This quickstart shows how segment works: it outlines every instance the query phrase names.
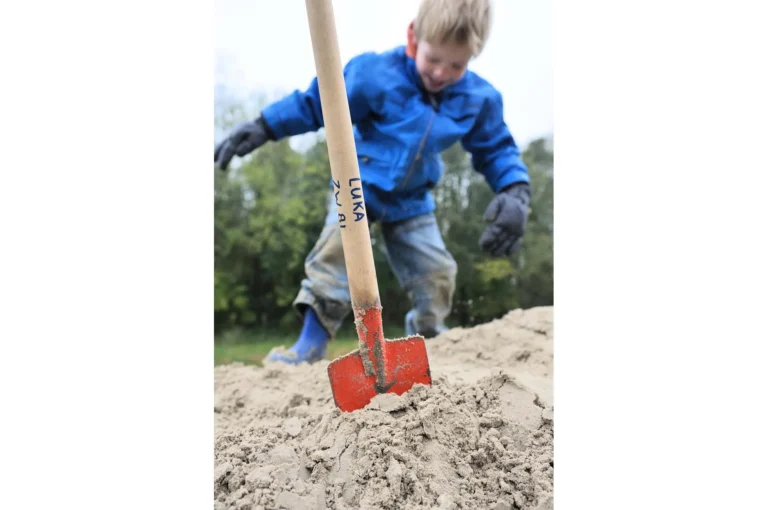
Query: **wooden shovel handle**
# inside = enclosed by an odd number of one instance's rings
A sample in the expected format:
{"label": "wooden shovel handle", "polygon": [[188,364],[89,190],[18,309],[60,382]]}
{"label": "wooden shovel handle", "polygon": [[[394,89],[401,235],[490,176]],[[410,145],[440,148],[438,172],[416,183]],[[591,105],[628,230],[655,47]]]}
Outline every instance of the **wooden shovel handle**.
{"label": "wooden shovel handle", "polygon": [[350,113],[336,31],[332,0],[306,0],[306,5],[319,89],[334,190],[339,211],[339,224],[352,303],[353,307],[380,306],[378,289],[367,215],[365,207]]}

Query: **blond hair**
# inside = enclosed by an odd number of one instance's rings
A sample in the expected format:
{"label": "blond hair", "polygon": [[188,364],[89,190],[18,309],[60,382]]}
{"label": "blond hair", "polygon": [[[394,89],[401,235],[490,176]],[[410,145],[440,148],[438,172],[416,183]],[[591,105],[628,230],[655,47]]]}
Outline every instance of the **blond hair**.
{"label": "blond hair", "polygon": [[424,40],[431,44],[439,44],[449,42],[460,44],[468,44],[474,57],[478,56],[484,47],[489,35],[491,22],[491,0],[422,0],[417,16],[414,22],[414,34],[417,40]]}

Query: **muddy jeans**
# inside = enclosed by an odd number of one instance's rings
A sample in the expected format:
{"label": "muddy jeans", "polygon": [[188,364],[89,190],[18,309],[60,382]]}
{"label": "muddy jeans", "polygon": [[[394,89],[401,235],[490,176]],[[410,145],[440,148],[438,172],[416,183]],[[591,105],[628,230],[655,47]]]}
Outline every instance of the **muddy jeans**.
{"label": "muddy jeans", "polygon": [[[446,329],[444,322],[451,310],[457,267],[454,259],[445,246],[434,215],[430,213],[394,223],[381,223],[381,228],[388,260],[401,286],[407,293],[413,306],[406,318],[406,334],[417,333],[429,338]],[[325,225],[317,242],[305,260],[305,276],[294,305],[302,316],[306,306],[312,306],[326,330],[333,336],[351,310],[351,303],[335,199],[329,199]]]}

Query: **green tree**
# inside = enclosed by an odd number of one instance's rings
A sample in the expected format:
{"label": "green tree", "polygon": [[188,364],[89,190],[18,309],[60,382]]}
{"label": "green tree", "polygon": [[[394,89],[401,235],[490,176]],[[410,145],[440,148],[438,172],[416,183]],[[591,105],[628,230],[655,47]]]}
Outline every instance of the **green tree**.
{"label": "green tree", "polygon": [[447,247],[456,258],[459,269],[452,321],[457,325],[467,326],[488,321],[501,316],[510,309],[552,304],[552,153],[547,139],[540,139],[530,144],[522,155],[531,175],[532,197],[531,211],[522,250],[511,258],[492,258],[479,249],[478,241],[487,224],[482,219],[485,209],[492,199],[493,194],[483,177],[472,168],[469,156],[458,143],[444,153],[445,176],[434,192],[438,208],[436,212]]}
{"label": "green tree", "polygon": [[268,144],[261,148],[234,173],[217,175],[215,195],[215,265],[214,269],[216,325],[218,330],[233,326],[256,327],[277,327],[291,323],[295,318],[291,305],[303,276],[303,261],[320,232],[325,215],[325,198],[329,190],[329,170],[325,143],[319,143],[304,155],[292,150],[287,140]]}

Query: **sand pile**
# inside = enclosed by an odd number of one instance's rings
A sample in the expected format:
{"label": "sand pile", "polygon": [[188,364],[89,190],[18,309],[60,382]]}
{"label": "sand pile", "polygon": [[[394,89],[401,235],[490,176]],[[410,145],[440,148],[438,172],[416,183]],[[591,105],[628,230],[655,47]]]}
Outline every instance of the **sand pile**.
{"label": "sand pile", "polygon": [[334,407],[327,380],[326,363],[301,367],[278,365],[261,368],[236,365],[216,368],[215,439],[215,509],[450,509],[471,508],[506,509],[543,509],[552,507],[553,447],[551,308],[512,312],[502,319],[476,328],[452,330],[427,343],[434,380],[433,387],[416,386],[404,396],[380,395],[365,410],[343,414]]}

